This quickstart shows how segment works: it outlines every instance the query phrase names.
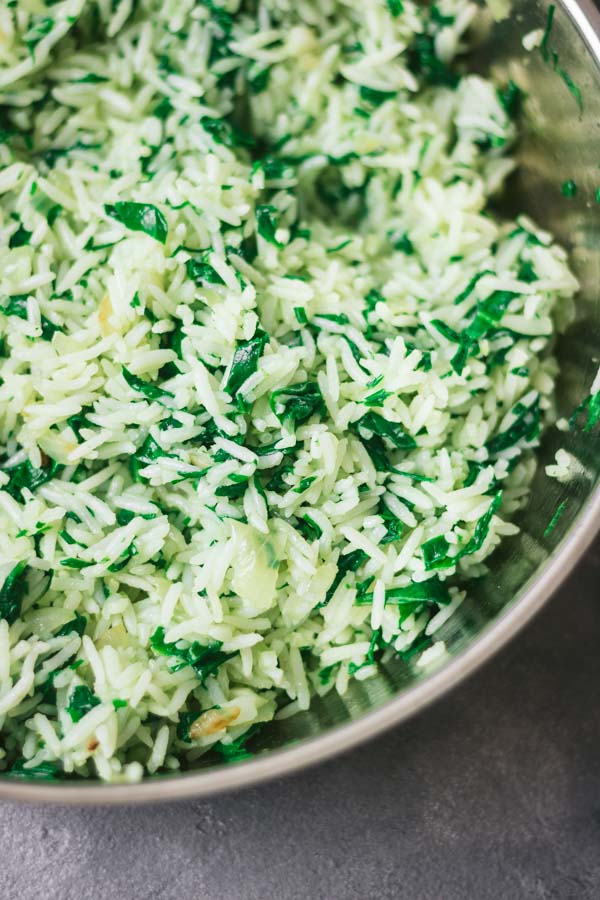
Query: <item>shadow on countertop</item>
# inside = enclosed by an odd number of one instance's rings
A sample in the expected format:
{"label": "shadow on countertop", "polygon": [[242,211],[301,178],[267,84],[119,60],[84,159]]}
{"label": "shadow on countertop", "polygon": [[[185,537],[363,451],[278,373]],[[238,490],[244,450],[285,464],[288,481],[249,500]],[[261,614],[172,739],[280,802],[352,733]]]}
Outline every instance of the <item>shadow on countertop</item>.
{"label": "shadow on countertop", "polygon": [[548,607],[510,646],[468,682],[410,722],[387,735],[334,761],[281,781],[214,799],[162,806],[115,809],[75,809],[2,805],[0,819],[0,896],[5,900],[196,900],[405,900],[521,900],[586,900],[600,895],[600,548],[600,541]]}

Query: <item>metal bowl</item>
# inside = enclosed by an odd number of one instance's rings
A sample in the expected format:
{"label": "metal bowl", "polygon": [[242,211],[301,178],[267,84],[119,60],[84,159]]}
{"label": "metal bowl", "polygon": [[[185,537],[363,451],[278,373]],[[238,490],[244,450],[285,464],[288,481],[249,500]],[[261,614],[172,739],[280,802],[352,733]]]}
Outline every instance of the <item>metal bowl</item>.
{"label": "metal bowl", "polygon": [[[493,655],[541,608],[584,552],[600,526],[600,444],[595,434],[576,428],[565,434],[553,429],[544,438],[529,505],[519,516],[520,534],[502,544],[494,556],[490,574],[472,585],[470,596],[442,630],[450,655],[434,670],[423,671],[393,660],[374,679],[354,683],[344,699],[332,693],[312,705],[310,711],[269,726],[254,747],[255,755],[245,761],[166,776],[156,776],[134,785],[107,785],[89,782],[39,783],[0,779],[0,798],[68,803],[128,803],[198,796],[252,784],[296,770],[350,748],[407,718],[446,692]],[[570,249],[572,264],[583,286],[577,302],[577,319],[558,343],[559,372],[558,410],[566,418],[589,391],[600,361],[600,192],[600,132],[600,14],[591,0],[558,0],[547,53],[523,51],[522,37],[533,29],[545,27],[550,6],[545,0],[515,0],[509,17],[484,33],[475,59],[480,68],[504,80],[511,76],[528,94],[522,136],[517,152],[520,166],[502,200],[501,213],[525,211],[550,230]],[[545,477],[544,467],[561,445],[574,454],[581,464],[581,474],[566,485]],[[569,178],[579,186],[575,198],[564,198],[559,187]],[[555,528],[548,532],[548,524],[561,503],[566,504]]]}

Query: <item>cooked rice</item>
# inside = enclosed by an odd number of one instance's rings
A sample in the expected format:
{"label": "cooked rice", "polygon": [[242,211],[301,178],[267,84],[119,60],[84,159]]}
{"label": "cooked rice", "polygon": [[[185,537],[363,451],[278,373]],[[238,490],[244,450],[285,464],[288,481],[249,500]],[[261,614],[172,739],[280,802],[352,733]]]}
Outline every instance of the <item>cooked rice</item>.
{"label": "cooked rice", "polygon": [[555,328],[568,319],[577,285],[562,249],[525,217],[507,223],[488,208],[510,171],[517,90],[464,72],[466,36],[477,10],[470,2],[307,0],[203,0],[62,0],[38,15],[19,0],[0,9],[0,336],[0,425],[3,448],[0,476],[0,718],[4,764],[15,774],[52,778],[63,772],[117,781],[187,765],[208,751],[239,759],[252,726],[308,708],[312,695],[346,690],[350,679],[372,676],[380,659],[399,655],[406,665],[437,665],[445,646],[436,636],[502,537],[517,531],[510,518],[527,497],[539,434],[553,416]]}

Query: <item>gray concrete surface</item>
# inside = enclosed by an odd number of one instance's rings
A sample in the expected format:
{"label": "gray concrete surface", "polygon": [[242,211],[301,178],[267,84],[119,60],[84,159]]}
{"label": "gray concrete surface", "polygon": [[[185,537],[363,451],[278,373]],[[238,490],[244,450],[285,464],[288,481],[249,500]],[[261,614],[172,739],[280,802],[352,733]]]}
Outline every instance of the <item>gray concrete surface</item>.
{"label": "gray concrete surface", "polygon": [[465,685],[408,724],[338,760],[289,779],[214,800],[151,808],[85,810],[1,805],[0,810],[0,899],[5,900],[292,900],[405,900],[507,900],[524,897],[539,900],[586,900],[600,896],[600,542],[559,594],[523,634]]}

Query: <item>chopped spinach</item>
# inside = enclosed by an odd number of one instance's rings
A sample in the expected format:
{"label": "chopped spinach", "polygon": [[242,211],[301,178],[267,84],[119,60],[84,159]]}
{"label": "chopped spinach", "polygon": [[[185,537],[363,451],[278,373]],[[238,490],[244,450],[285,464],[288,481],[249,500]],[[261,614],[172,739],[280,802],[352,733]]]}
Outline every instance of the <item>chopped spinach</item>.
{"label": "chopped spinach", "polygon": [[389,472],[394,470],[390,463],[385,445],[381,437],[375,434],[370,437],[366,437],[351,426],[350,429],[359,439],[371,459],[376,470],[382,472]]}
{"label": "chopped spinach", "polygon": [[32,232],[28,231],[21,225],[19,225],[18,229],[13,233],[9,239],[9,248],[12,249],[28,245],[32,234]]}
{"label": "chopped spinach", "polygon": [[9,316],[14,316],[26,320],[27,318],[27,308],[28,294],[14,294],[8,298],[5,304],[0,309],[3,314]]}
{"label": "chopped spinach", "polygon": [[340,555],[337,565],[337,572],[330,587],[327,591],[324,601],[318,605],[324,606],[331,600],[342,581],[349,572],[356,572],[367,558],[367,554],[362,550],[358,549],[346,554]]}
{"label": "chopped spinach", "polygon": [[120,222],[130,230],[142,232],[152,237],[164,245],[168,234],[168,227],[165,217],[155,205],[128,201],[119,201],[114,204],[104,206],[106,213]]}
{"label": "chopped spinach", "polygon": [[170,114],[173,110],[172,104],[169,98],[165,96],[159,102],[155,107],[153,111],[153,115],[158,118],[162,120],[167,119]]}
{"label": "chopped spinach", "polygon": [[30,25],[23,37],[23,42],[27,47],[32,57],[34,56],[35,48],[40,41],[50,33],[54,27],[55,21],[51,16],[33,15],[30,21]]}
{"label": "chopped spinach", "polygon": [[176,734],[179,739],[180,740],[186,743],[191,743],[191,739],[189,731],[191,726],[205,710],[198,710],[194,711],[182,712],[179,715],[179,720],[176,729]]}
{"label": "chopped spinach", "polygon": [[218,742],[214,745],[213,749],[228,762],[235,762],[252,756],[252,752],[247,749],[246,745],[249,739],[254,736],[261,727],[259,723],[249,728],[243,735],[228,743]]}
{"label": "chopped spinach", "polygon": [[231,148],[241,146],[250,147],[254,145],[254,139],[250,136],[233,127],[229,122],[222,118],[222,119],[204,116],[200,118],[200,123],[205,131],[211,136],[215,143]]}
{"label": "chopped spinach", "polygon": [[461,339],[460,335],[448,325],[441,320],[437,319],[431,320],[431,325],[444,337],[451,342],[460,343]]}
{"label": "chopped spinach", "polygon": [[456,296],[453,302],[456,306],[469,297],[472,292],[479,281],[482,278],[486,275],[493,274],[490,270],[483,270],[483,271],[476,273],[469,281],[461,293]]}
{"label": "chopped spinach", "polygon": [[455,21],[455,16],[451,14],[447,14],[442,12],[437,4],[432,4],[430,11],[431,22],[441,26],[452,25]]}
{"label": "chopped spinach", "polygon": [[56,633],[56,636],[66,636],[72,633],[77,633],[80,637],[84,634],[87,623],[87,618],[84,616],[76,613],[74,618],[61,627]]}
{"label": "chopped spinach", "polygon": [[[437,576],[422,582],[413,582],[403,587],[390,588],[386,590],[386,603],[397,603],[403,605],[412,605],[417,606],[426,602],[442,605],[448,604],[451,598],[447,586],[438,580]],[[373,593],[365,593],[356,601],[360,606],[372,603]]]}
{"label": "chopped spinach", "polygon": [[[13,295],[9,297],[6,303],[0,310],[4,315],[11,316],[15,316],[26,321],[28,317],[27,308],[28,295]],[[45,317],[41,315],[41,333],[42,339],[50,341],[55,333],[62,330],[61,326],[56,325]]]}
{"label": "chopped spinach", "polygon": [[308,324],[308,319],[306,311],[303,307],[294,307],[293,311],[298,324],[303,325]]}
{"label": "chopped spinach", "polygon": [[[433,603],[444,606],[450,602],[450,594],[447,586],[440,581],[437,576],[426,581],[412,582],[403,587],[389,588],[385,593],[385,603],[397,603],[401,606],[408,607],[417,607],[424,603]],[[359,600],[357,596],[357,602],[359,606],[365,605],[373,602],[373,594],[364,594]]]}
{"label": "chopped spinach", "polygon": [[331,677],[333,672],[336,667],[336,663],[322,668],[318,673],[319,682],[322,686],[329,684]]}
{"label": "chopped spinach", "polygon": [[50,207],[46,215],[47,222],[50,227],[52,227],[58,217],[63,210],[63,206],[56,204]]}
{"label": "chopped spinach", "polygon": [[61,768],[58,763],[50,762],[42,762],[35,766],[26,766],[27,759],[19,758],[13,764],[10,769],[7,770],[6,775],[12,778],[27,780],[52,781],[58,781],[63,777]]}
{"label": "chopped spinach", "polygon": [[90,711],[101,703],[100,699],[92,693],[92,691],[85,685],[77,685],[71,694],[66,711],[74,723],[78,722]]}
{"label": "chopped spinach", "polygon": [[307,381],[299,384],[289,386],[273,392],[270,399],[270,407],[281,422],[288,422],[296,426],[306,421],[314,414],[324,415],[325,411],[325,406],[322,395],[317,383]]}
{"label": "chopped spinach", "polygon": [[223,280],[208,261],[211,254],[207,251],[202,254],[201,259],[190,259],[185,262],[188,277],[198,285],[203,283],[218,284],[224,284]]}
{"label": "chopped spinach", "polygon": [[90,72],[80,78],[74,80],[74,83],[83,84],[97,84],[106,82],[109,80],[107,77],[101,76],[95,73]]}
{"label": "chopped spinach", "polygon": [[262,204],[257,206],[255,212],[257,223],[257,230],[259,235],[266,241],[279,248],[284,246],[276,237],[277,225],[277,208],[271,205]]}
{"label": "chopped spinach", "polygon": [[378,649],[380,650],[381,629],[376,629],[372,635],[366,655],[365,661],[358,665],[351,662],[348,667],[348,672],[350,676],[354,675],[363,668],[374,665],[377,661],[375,654]]}
{"label": "chopped spinach", "polygon": [[60,564],[66,568],[79,570],[95,565],[94,561],[88,561],[76,558],[66,558],[61,560],[60,559]]}
{"label": "chopped spinach", "polygon": [[544,531],[543,536],[548,537],[555,528],[567,505],[567,500],[563,500],[558,506],[555,512],[547,526]]}
{"label": "chopped spinach", "polygon": [[50,169],[54,167],[58,159],[68,156],[73,151],[81,150],[85,151],[99,149],[100,144],[85,144],[80,141],[76,141],[73,145],[66,147],[61,147],[49,148],[41,152],[41,156],[44,162]]}
{"label": "chopped spinach", "polygon": [[523,440],[529,443],[533,441],[538,437],[540,429],[540,417],[539,396],[536,396],[530,405],[526,407],[521,404],[517,405],[513,411],[516,415],[515,421],[504,431],[491,438],[486,445],[491,457],[515,445],[518,441]]}
{"label": "chopped spinach", "polygon": [[546,24],[543,36],[539,46],[539,50],[543,60],[548,63],[551,62],[553,70],[563,81],[577,103],[580,113],[583,109],[583,97],[580,89],[575,83],[567,71],[560,65],[558,52],[550,46],[550,40],[554,24],[555,4],[551,3],[548,9]]}
{"label": "chopped spinach", "polygon": [[425,85],[455,87],[460,79],[452,70],[436,53],[434,36],[426,32],[416,34],[413,42],[407,50],[407,60],[409,69],[416,77],[420,77]]}
{"label": "chopped spinach", "polygon": [[[478,301],[474,317],[469,325],[460,335],[456,335],[459,340],[459,347],[451,362],[451,366],[457,374],[461,374],[469,356],[477,352],[479,339],[494,334],[495,330],[511,300],[518,295],[508,291],[495,291],[484,300]],[[450,337],[451,331],[445,326],[446,336]]]}
{"label": "chopped spinach", "polygon": [[5,619],[9,625],[13,624],[19,617],[21,613],[22,601],[26,591],[27,585],[26,578],[27,564],[24,560],[15,565],[7,575],[0,590],[0,618]]}
{"label": "chopped spinach", "polygon": [[539,46],[540,54],[546,63],[549,59],[549,42],[554,22],[555,8],[555,4],[551,3],[548,9],[546,23],[542,39]]}
{"label": "chopped spinach", "polygon": [[371,289],[365,298],[365,308],[363,311],[363,316],[367,324],[367,336],[370,336],[371,327],[369,324],[369,314],[374,311],[378,303],[387,303],[381,292],[376,289]]}
{"label": "chopped spinach", "polygon": [[447,555],[449,544],[445,537],[442,535],[429,540],[422,545],[422,551],[426,571],[439,568],[446,568],[450,565],[454,565],[454,559],[450,560]]}
{"label": "chopped spinach", "polygon": [[380,501],[378,512],[382,519],[387,529],[386,533],[380,541],[381,545],[385,545],[401,539],[403,528],[402,522],[393,514],[384,501]]}
{"label": "chopped spinach", "polygon": [[473,535],[469,541],[459,552],[460,557],[473,554],[481,549],[489,531],[492,518],[499,508],[502,501],[502,492],[498,491],[494,496],[492,502],[484,515],[477,522]]}
{"label": "chopped spinach", "polygon": [[368,439],[377,436],[388,440],[397,448],[403,450],[408,450],[413,449],[417,446],[414,438],[404,430],[400,424],[392,422],[381,415],[377,413],[370,411],[363,416],[357,421],[353,423],[350,427],[361,439]]}
{"label": "chopped spinach", "polygon": [[108,571],[111,573],[115,573],[121,571],[127,564],[130,560],[138,554],[138,551],[133,542],[116,561],[108,566]]}
{"label": "chopped spinach", "polygon": [[259,361],[269,340],[269,336],[259,328],[251,339],[239,341],[234,353],[229,374],[224,388],[234,399],[239,389],[248,378],[257,371]]}
{"label": "chopped spinach", "polygon": [[386,0],[387,5],[390,13],[394,18],[398,17],[404,10],[404,6],[402,0]]}
{"label": "chopped spinach", "polygon": [[297,487],[292,490],[297,493],[302,493],[306,491],[316,479],[316,476],[309,476],[302,479],[301,480]]}
{"label": "chopped spinach", "polygon": [[406,650],[397,651],[397,655],[402,661],[407,662],[412,658],[427,649],[433,645],[433,637],[422,635],[415,639],[411,645]]}
{"label": "chopped spinach", "polygon": [[343,241],[337,245],[333,247],[328,248],[326,251],[328,254],[338,252],[351,244],[354,239],[350,238]]}
{"label": "chopped spinach", "polygon": [[498,91],[498,98],[502,106],[508,115],[512,117],[518,113],[523,97],[523,92],[519,86],[510,78],[506,86]]}
{"label": "chopped spinach", "polygon": [[285,476],[293,471],[293,465],[289,464],[279,465],[275,470],[274,473],[266,485],[266,489],[272,491],[280,492],[289,488],[289,484],[285,481]]}
{"label": "chopped spinach", "polygon": [[392,396],[391,392],[381,389],[369,395],[361,402],[368,407],[381,407],[389,396]]}
{"label": "chopped spinach", "polygon": [[23,502],[22,490],[27,489],[32,491],[51,480],[62,468],[55,460],[49,459],[39,468],[34,467],[29,460],[2,470],[9,476],[9,481],[1,489],[10,494],[15,500]]}
{"label": "chopped spinach", "polygon": [[116,514],[117,523],[121,526],[125,526],[135,518],[138,517],[145,520],[151,520],[156,518],[157,513],[137,513],[127,509],[119,509]]}
{"label": "chopped spinach", "polygon": [[247,80],[248,88],[252,94],[257,94],[263,92],[268,87],[271,71],[269,65],[248,76]]}
{"label": "chopped spinach", "polygon": [[226,653],[221,650],[222,642],[218,641],[212,641],[206,645],[201,645],[198,641],[194,641],[188,648],[178,648],[178,642],[169,643],[165,641],[165,627],[159,626],[151,636],[150,643],[153,650],[159,654],[180,659],[181,661],[170,668],[174,672],[188,665],[192,667],[204,685],[207,678],[216,674],[221,664],[234,656],[236,653]]}
{"label": "chopped spinach", "polygon": [[122,366],[122,374],[125,380],[131,389],[142,394],[150,400],[159,400],[163,397],[168,397],[173,398],[174,395],[170,392],[165,390],[150,382],[144,381],[132,373],[124,366]]}
{"label": "chopped spinach", "polygon": [[322,530],[318,524],[306,513],[302,518],[298,519],[296,526],[297,529],[305,539],[311,542],[318,540],[322,535]]}
{"label": "chopped spinach", "polygon": [[577,85],[569,74],[564,68],[560,66],[558,54],[554,49],[552,52],[553,65],[553,69],[560,77],[575,100],[579,109],[580,113],[583,111],[583,96],[581,90]]}
{"label": "chopped spinach", "polygon": [[294,173],[293,160],[283,157],[268,155],[254,163],[253,172],[261,168],[266,180],[277,180],[291,177]]}
{"label": "chopped spinach", "polygon": [[275,453],[281,453],[285,455],[295,452],[296,447],[286,447],[281,449],[277,449],[277,444],[281,441],[281,437],[279,437],[274,442],[262,445],[253,445],[255,446],[248,445],[249,450],[250,449],[259,456],[266,456]]}
{"label": "chopped spinach", "polygon": [[569,420],[569,424],[570,428],[574,428],[582,414],[587,414],[587,420],[584,425],[583,432],[590,432],[600,420],[600,391],[589,395],[576,407]]}
{"label": "chopped spinach", "polygon": [[518,276],[519,280],[523,281],[527,283],[532,283],[539,279],[531,261],[527,260],[528,261],[523,261],[519,269]]}
{"label": "chopped spinach", "polygon": [[360,86],[359,91],[360,98],[371,105],[373,107],[378,107],[388,100],[392,99],[397,96],[397,91],[386,91],[378,90],[365,86]]}
{"label": "chopped spinach", "polygon": [[399,234],[392,234],[390,238],[393,248],[403,253],[406,255],[414,255],[415,251],[414,245],[406,232]]}
{"label": "chopped spinach", "polygon": [[173,454],[167,453],[149,434],[137,451],[129,458],[129,469],[132,476],[133,480],[138,482],[143,480],[139,470],[149,465],[157,459],[164,457],[172,458]]}
{"label": "chopped spinach", "polygon": [[468,542],[453,556],[448,556],[449,542],[442,536],[434,538],[422,545],[422,550],[426,570],[448,568],[454,566],[462,557],[473,554],[481,549],[488,534],[492,518],[500,506],[502,499],[502,492],[498,491],[494,496],[488,510],[478,521],[472,536]]}
{"label": "chopped spinach", "polygon": [[490,329],[496,326],[501,320],[503,315],[511,301],[517,296],[514,292],[497,290],[491,293],[488,297],[483,300],[478,302],[475,317],[466,330],[464,334],[468,340],[475,340],[488,335]]}
{"label": "chopped spinach", "polygon": [[238,499],[244,496],[246,490],[248,485],[248,476],[243,476],[240,481],[227,485],[223,485],[217,488],[215,492],[215,496],[224,497],[231,499]]}

